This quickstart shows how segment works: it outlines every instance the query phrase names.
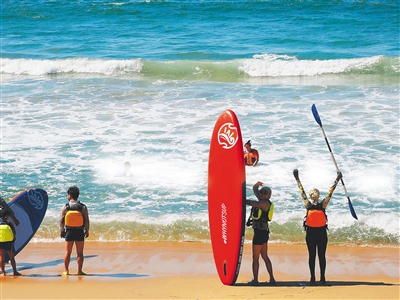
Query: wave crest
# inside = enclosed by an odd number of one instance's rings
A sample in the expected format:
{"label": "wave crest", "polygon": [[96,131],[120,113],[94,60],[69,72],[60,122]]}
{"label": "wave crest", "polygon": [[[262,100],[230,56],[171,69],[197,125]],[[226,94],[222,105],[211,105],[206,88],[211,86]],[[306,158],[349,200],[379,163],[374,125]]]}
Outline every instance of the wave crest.
{"label": "wave crest", "polygon": [[247,59],[243,60],[242,65],[239,69],[253,77],[279,77],[302,76],[314,76],[326,74],[336,74],[347,73],[359,70],[364,70],[378,64],[382,60],[383,56],[376,56],[365,58],[342,59],[324,60],[299,60],[295,57],[284,55],[273,55],[266,54],[262,55],[256,55],[251,59]]}
{"label": "wave crest", "polygon": [[172,80],[208,80],[234,82],[255,78],[317,77],[327,75],[377,75],[386,78],[397,78],[400,72],[400,57],[393,57],[377,56],[362,58],[319,60],[301,60],[294,56],[271,54],[260,54],[248,59],[237,59],[222,61],[177,60],[171,61],[152,61],[141,59],[122,60],[108,59],[74,58],[50,60],[16,59],[2,58],[1,63],[1,74],[39,76],[67,74],[96,74],[100,76],[139,76]]}
{"label": "wave crest", "polygon": [[107,75],[133,73],[140,73],[143,66],[142,60],[138,59],[130,60],[106,60],[82,58],[61,59],[53,60],[14,59],[8,59],[6,58],[1,61],[1,74],[27,75],[40,76],[46,75],[68,73],[79,73],[102,74]]}

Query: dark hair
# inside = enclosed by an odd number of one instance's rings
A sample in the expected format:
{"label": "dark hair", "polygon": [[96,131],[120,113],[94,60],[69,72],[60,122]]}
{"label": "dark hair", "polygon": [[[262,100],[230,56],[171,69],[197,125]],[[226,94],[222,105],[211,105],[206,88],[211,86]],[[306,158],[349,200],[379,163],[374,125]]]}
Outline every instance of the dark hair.
{"label": "dark hair", "polygon": [[0,217],[1,219],[5,219],[11,216],[10,210],[9,212],[7,209],[1,209],[0,212]]}
{"label": "dark hair", "polygon": [[262,187],[260,190],[260,194],[266,194],[270,195],[272,194],[272,190],[268,187]]}
{"label": "dark hair", "polygon": [[67,194],[70,195],[74,200],[78,200],[78,199],[80,192],[78,187],[76,186],[72,186],[68,189]]}
{"label": "dark hair", "polygon": [[249,145],[251,148],[251,140],[248,140],[245,144],[245,145]]}

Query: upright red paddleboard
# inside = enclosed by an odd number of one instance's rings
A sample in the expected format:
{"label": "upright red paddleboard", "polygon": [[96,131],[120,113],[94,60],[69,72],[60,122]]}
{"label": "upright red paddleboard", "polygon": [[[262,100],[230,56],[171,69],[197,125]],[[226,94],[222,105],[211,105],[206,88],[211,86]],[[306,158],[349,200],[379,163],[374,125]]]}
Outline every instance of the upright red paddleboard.
{"label": "upright red paddleboard", "polygon": [[208,172],[208,210],[211,241],[215,263],[221,282],[226,285],[231,285],[235,283],[239,272],[243,249],[245,225],[245,201],[246,195],[245,186],[246,182],[245,175],[244,155],[242,141],[242,137],[239,122],[234,112],[230,110],[226,110],[219,117],[216,122],[213,132],[210,145]]}

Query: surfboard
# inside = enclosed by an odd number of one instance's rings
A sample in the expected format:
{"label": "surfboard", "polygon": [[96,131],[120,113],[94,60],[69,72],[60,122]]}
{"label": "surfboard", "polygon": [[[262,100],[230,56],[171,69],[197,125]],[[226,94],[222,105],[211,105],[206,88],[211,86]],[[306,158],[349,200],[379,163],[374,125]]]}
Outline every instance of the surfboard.
{"label": "surfboard", "polygon": [[[38,229],[44,218],[48,204],[48,196],[45,190],[37,188],[31,188],[33,189],[28,189],[20,193],[10,200],[8,204],[13,211],[20,223],[17,227],[11,217],[9,221],[13,223],[16,230],[16,239],[14,243],[14,254],[16,255],[27,245]],[[9,259],[6,252],[5,261]]]}
{"label": "surfboard", "polygon": [[240,268],[244,239],[246,206],[245,208],[246,188],[245,169],[242,137],[239,123],[236,114],[231,110],[226,110],[220,115],[215,124],[211,138],[208,167],[208,209],[210,236],[215,265],[221,282],[226,285],[233,285],[236,281]]}

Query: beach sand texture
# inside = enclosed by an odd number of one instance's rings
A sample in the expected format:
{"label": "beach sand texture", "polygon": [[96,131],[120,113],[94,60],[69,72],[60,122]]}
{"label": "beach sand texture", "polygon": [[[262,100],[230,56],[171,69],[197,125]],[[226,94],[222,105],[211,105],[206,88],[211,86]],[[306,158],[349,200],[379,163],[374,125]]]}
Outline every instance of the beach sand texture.
{"label": "beach sand texture", "polygon": [[[251,245],[245,244],[240,274],[235,286],[225,286],[220,282],[214,265],[210,243],[184,242],[125,242],[117,243],[88,241],[85,245],[85,255],[84,270],[88,276],[77,276],[76,257],[72,257],[69,277],[61,276],[63,264],[64,243],[30,243],[17,257],[17,268],[23,276],[19,277],[10,276],[12,273],[8,266],[8,275],[1,278],[0,299],[9,299],[399,299],[399,248],[378,247],[342,246],[328,245],[327,256],[327,283],[323,285],[309,285],[308,257],[305,244],[269,244],[269,252],[273,265],[277,284],[272,285],[263,283],[255,287],[246,284],[251,278]],[[260,281],[266,281],[268,277],[265,266],[260,265]],[[319,274],[317,262],[317,280]]]}

